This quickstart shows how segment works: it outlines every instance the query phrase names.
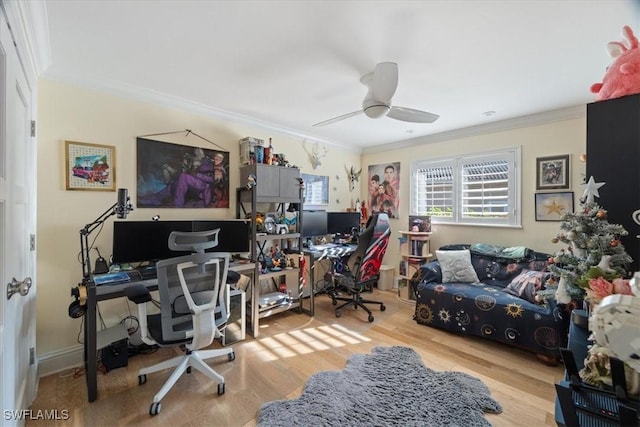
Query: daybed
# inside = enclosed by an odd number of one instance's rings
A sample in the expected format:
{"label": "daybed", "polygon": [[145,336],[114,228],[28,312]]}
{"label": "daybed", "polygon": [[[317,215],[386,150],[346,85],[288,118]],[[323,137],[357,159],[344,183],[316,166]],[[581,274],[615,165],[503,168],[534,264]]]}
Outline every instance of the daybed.
{"label": "daybed", "polygon": [[417,323],[459,333],[477,336],[497,341],[534,352],[542,362],[553,363],[558,361],[560,347],[566,347],[570,313],[573,306],[563,306],[551,301],[542,304],[535,301],[535,293],[551,276],[547,269],[549,255],[521,247],[508,248],[480,243],[472,245],[448,245],[436,251],[438,259],[422,265],[409,282],[416,296],[415,319]]}

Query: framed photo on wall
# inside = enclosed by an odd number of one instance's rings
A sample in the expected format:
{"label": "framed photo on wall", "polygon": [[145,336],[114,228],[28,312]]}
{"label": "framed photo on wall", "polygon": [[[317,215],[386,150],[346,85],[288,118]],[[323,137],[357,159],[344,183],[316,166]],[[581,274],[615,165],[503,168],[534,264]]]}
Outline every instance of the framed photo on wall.
{"label": "framed photo on wall", "polygon": [[307,209],[326,209],[329,203],[329,176],[316,175],[301,173],[304,184],[303,196],[304,208]]}
{"label": "framed photo on wall", "polygon": [[547,157],[541,157],[536,159],[536,190],[569,189],[570,156],[568,155],[563,155]]}
{"label": "framed photo on wall", "polygon": [[69,141],[65,141],[65,181],[67,190],[115,191],[115,146]]}
{"label": "framed photo on wall", "polygon": [[558,192],[554,193],[535,193],[535,211],[536,221],[561,221],[564,214],[573,212],[574,208],[573,192]]}
{"label": "framed photo on wall", "polygon": [[165,142],[140,137],[136,138],[136,152],[137,162],[136,207],[143,208],[229,208],[230,183],[229,178],[229,152]]}

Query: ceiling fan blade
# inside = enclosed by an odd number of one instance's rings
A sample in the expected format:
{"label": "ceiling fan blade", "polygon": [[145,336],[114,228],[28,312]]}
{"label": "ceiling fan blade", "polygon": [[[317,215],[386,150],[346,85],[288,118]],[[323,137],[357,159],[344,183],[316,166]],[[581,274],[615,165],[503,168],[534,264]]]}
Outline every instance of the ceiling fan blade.
{"label": "ceiling fan blade", "polygon": [[349,113],[336,117],[311,125],[314,127],[319,127],[331,124],[340,121],[356,116],[363,113],[362,109],[354,112]]}
{"label": "ceiling fan blade", "polygon": [[397,107],[393,106],[386,116],[394,119],[407,122],[420,123],[432,123],[436,121],[440,116],[436,114],[419,110],[409,108],[401,107]]}
{"label": "ceiling fan blade", "polygon": [[388,62],[383,62],[376,65],[371,86],[371,96],[373,100],[387,104],[391,104],[391,100],[397,88],[398,82],[398,67],[396,63]]}

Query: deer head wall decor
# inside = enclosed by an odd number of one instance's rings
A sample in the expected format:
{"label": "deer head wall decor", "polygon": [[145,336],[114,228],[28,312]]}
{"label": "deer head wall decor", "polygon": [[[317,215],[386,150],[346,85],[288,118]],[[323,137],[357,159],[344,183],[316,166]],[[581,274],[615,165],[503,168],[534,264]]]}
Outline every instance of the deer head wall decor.
{"label": "deer head wall decor", "polygon": [[328,150],[326,146],[322,145],[322,151],[321,153],[320,144],[317,142],[313,144],[311,152],[308,151],[305,144],[303,143],[305,150],[309,156],[311,163],[312,167],[314,170],[321,165],[321,159],[327,156]]}
{"label": "deer head wall decor", "polygon": [[348,168],[347,171],[349,179],[349,191],[353,191],[355,188],[356,182],[360,181],[359,180],[359,177],[362,171],[362,169],[356,172],[354,166],[351,166],[349,170]]}

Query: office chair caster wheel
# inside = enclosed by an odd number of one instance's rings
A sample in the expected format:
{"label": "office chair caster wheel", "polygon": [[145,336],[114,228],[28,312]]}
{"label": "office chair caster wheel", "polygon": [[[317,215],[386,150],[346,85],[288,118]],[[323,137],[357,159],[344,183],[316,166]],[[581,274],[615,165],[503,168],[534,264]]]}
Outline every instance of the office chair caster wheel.
{"label": "office chair caster wheel", "polygon": [[232,352],[228,355],[228,360],[231,361],[235,360],[235,354],[236,353]]}
{"label": "office chair caster wheel", "polygon": [[337,300],[333,299],[332,301],[332,305],[336,306],[337,304]]}
{"label": "office chair caster wheel", "polygon": [[335,316],[336,318],[340,318],[342,314],[342,312],[337,310],[335,312]]}
{"label": "office chair caster wheel", "polygon": [[225,383],[222,383],[218,384],[218,395],[222,395],[225,394]]}
{"label": "office chair caster wheel", "polygon": [[149,412],[150,415],[153,416],[157,415],[160,412],[161,408],[161,403],[159,402],[153,402],[150,407]]}
{"label": "office chair caster wheel", "polygon": [[146,384],[147,380],[146,374],[143,374],[138,376],[139,384],[140,385]]}
{"label": "office chair caster wheel", "polygon": [[380,307],[380,311],[384,311],[386,310],[386,306],[383,304],[381,304]]}
{"label": "office chair caster wheel", "polygon": [[374,317],[373,315],[369,315],[368,318],[368,320],[370,323],[374,321]]}

